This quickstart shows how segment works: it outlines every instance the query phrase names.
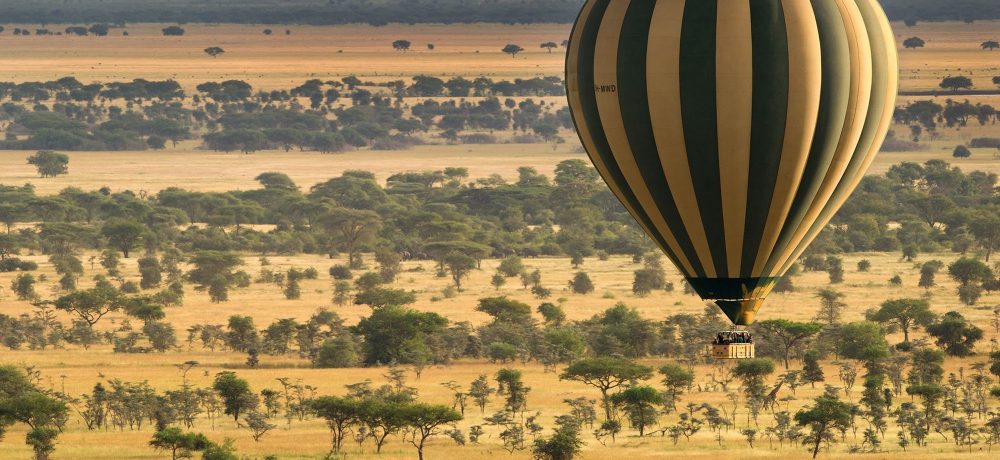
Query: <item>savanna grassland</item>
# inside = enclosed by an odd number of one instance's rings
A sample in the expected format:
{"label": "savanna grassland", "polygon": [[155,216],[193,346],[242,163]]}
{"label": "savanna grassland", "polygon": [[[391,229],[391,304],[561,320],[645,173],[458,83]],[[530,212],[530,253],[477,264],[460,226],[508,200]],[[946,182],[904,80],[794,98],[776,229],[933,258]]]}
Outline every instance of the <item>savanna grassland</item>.
{"label": "savanna grassland", "polygon": [[[187,24],[184,37],[162,37],[160,24],[129,25],[129,36],[86,37],[0,35],[0,81],[46,81],[72,75],[82,82],[173,79],[189,91],[202,82],[238,79],[264,90],[288,89],[310,79],[337,80],[352,75],[377,83],[416,76],[518,78],[559,76],[563,68],[563,52],[538,48],[539,42],[562,42],[569,33],[568,25],[269,26],[275,33],[264,35],[264,26]],[[30,151],[0,151],[0,185],[19,186],[30,182],[39,196],[54,195],[69,187],[152,194],[173,186],[201,193],[258,189],[257,175],[269,171],[283,172],[304,190],[350,170],[371,171],[380,184],[395,173],[467,167],[469,182],[497,174],[509,181],[517,180],[519,167],[528,166],[549,177],[561,161],[586,158],[570,130],[560,130],[565,143],[460,144],[424,133],[424,144],[401,150],[352,149],[334,154],[300,151],[263,150],[247,155],[207,151],[198,137],[155,151],[69,152],[69,174],[39,180],[34,167],[25,163]],[[271,282],[231,290],[228,302],[214,303],[187,283],[183,306],[167,307],[166,319],[177,331],[179,346],[163,353],[115,354],[110,344],[29,350],[0,349],[0,363],[32,367],[41,373],[40,386],[74,396],[90,392],[96,383],[112,380],[146,381],[158,391],[176,389],[184,382],[178,364],[198,361],[186,378],[195,387],[210,387],[217,372],[231,369],[257,390],[279,388],[279,377],[313,386],[317,395],[345,394],[345,385],[364,381],[385,382],[386,368],[316,369],[299,356],[261,356],[257,369],[247,368],[247,353],[204,349],[196,339],[186,340],[190,326],[225,323],[231,315],[251,315],[258,329],[285,317],[304,322],[320,308],[331,309],[351,326],[372,312],[366,305],[334,305],[329,266],[350,262],[342,254],[334,258],[319,254],[267,255],[269,265],[263,268],[259,253],[245,252],[242,269],[254,277],[263,270],[318,269],[319,279],[301,280],[301,299],[290,300]],[[917,288],[922,263],[936,259],[950,265],[961,255],[944,250],[904,260],[898,251],[843,254],[844,282],[835,286],[846,305],[843,322],[862,321],[866,311],[890,299],[927,297],[935,314],[957,311],[985,332],[974,357],[946,359],[945,372],[972,376],[974,363],[985,362],[1000,335],[992,323],[1000,303],[1000,293],[988,292],[972,307],[957,299],[958,284],[941,271],[933,288]],[[701,315],[706,303],[683,292],[681,276],[671,266],[664,269],[675,289],[640,296],[633,293],[633,272],[642,266],[623,254],[604,259],[589,255],[577,269],[566,256],[524,258],[527,271],[538,270],[553,302],[564,308],[568,322],[588,320],[621,301],[655,321],[676,314]],[[704,428],[688,440],[656,435],[641,438],[628,428],[604,446],[585,428],[582,458],[810,458],[800,443],[779,443],[763,435],[773,416],[765,411],[755,425],[741,402],[736,406],[738,426],[716,434]],[[995,88],[990,78],[1000,74],[1000,53],[981,50],[979,44],[998,35],[999,22],[980,21],[972,24],[923,22],[911,28],[896,23],[898,40],[920,35],[928,44],[921,50],[901,50],[903,90],[934,90],[943,76],[970,75],[978,90]],[[501,366],[524,371],[529,415],[538,411],[547,436],[556,416],[568,412],[563,400],[581,397],[600,400],[597,390],[579,383],[563,381],[538,362],[498,364],[483,359],[429,367],[418,377],[407,365],[407,384],[417,389],[420,401],[451,406],[453,392],[441,385],[452,380],[466,387],[481,373],[492,377]],[[460,291],[449,290],[450,278],[436,276],[435,261],[406,260],[391,287],[415,293],[414,309],[481,326],[491,317],[473,310],[480,298],[502,295],[536,307],[541,301],[515,277],[498,289],[490,284],[500,260],[489,258],[469,274]],[[212,422],[202,415],[192,429],[218,442],[231,437],[239,453],[250,458],[315,459],[330,452],[328,426],[320,419],[283,421],[259,442],[225,415]],[[945,160],[965,171],[1000,173],[1000,161],[994,148],[973,148],[971,158],[953,158],[952,149],[975,138],[1000,136],[994,121],[983,125],[973,121],[963,127],[940,126],[934,134],[925,133],[913,150],[882,153],[871,170],[880,176],[899,163]],[[53,459],[160,459],[170,455],[147,446],[153,429],[89,431],[73,409]],[[831,286],[826,271],[807,271],[794,278],[795,292],[774,294],[759,319],[813,320],[819,309],[818,291]],[[982,439],[970,448],[933,432],[926,447],[901,448],[895,444],[896,423],[890,420],[882,447],[870,458],[969,459],[994,458]],[[479,443],[460,446],[445,436],[433,437],[425,455],[433,459],[531,458],[530,449],[507,453],[495,427],[487,427]],[[710,386],[730,363],[693,365],[696,380],[677,406],[683,411],[688,402],[734,410],[726,392]],[[60,296],[59,275],[42,251],[24,250],[19,258],[39,264],[37,292],[45,300]],[[379,456],[367,440],[363,446],[347,441],[346,458],[415,458],[414,446],[394,435]],[[36,311],[30,301],[18,300],[9,287],[17,274],[0,272],[0,313],[13,316]],[[796,413],[823,392],[822,384],[780,391],[778,409]],[[31,448],[22,442],[26,428],[19,424],[7,432],[0,446],[0,458],[31,458]],[[847,447],[862,445],[865,422],[858,418],[858,427],[822,455],[826,458],[856,457]],[[494,395],[484,414],[470,404],[457,426],[465,431],[501,408],[501,397]],[[93,262],[100,252],[88,249],[78,256],[85,264],[79,287],[87,289],[104,269]],[[596,285],[591,294],[573,294],[567,283],[582,269]],[[138,281],[137,255],[122,261],[122,281]],[[827,383],[840,386],[840,365],[831,359],[823,362]],[[113,312],[98,327],[111,331],[130,318]],[[751,449],[740,430],[752,425],[761,431]],[[1000,105],[1000,96],[968,96],[972,103]],[[519,43],[527,50],[513,57],[500,51],[507,43]],[[413,41],[412,51],[393,51],[391,43],[399,38]],[[857,404],[861,395],[860,381],[841,398]],[[225,47],[225,53],[214,59],[201,50],[211,46]],[[662,416],[658,429],[677,423],[677,413]],[[565,103],[560,97],[536,98],[560,109]],[[672,360],[649,358],[640,361],[655,368]],[[768,390],[785,370],[780,364],[768,380]],[[897,138],[909,138],[909,127],[896,125]],[[862,259],[872,262],[866,273],[855,268]],[[377,270],[371,253],[364,254],[368,269]],[[70,315],[55,311],[55,320],[69,323]],[[911,339],[927,339],[923,330],[911,332]],[[901,334],[891,333],[889,343],[901,342]],[[901,105],[929,97],[905,97]],[[802,361],[793,359],[791,369],[801,369]],[[647,381],[658,387],[659,375]]]}
{"label": "savanna grassland", "polygon": [[[535,44],[549,41],[560,42],[569,35],[569,25],[482,25],[290,26],[291,35],[284,35],[285,26],[187,25],[184,37],[163,37],[160,24],[129,25],[127,37],[114,32],[105,37],[0,35],[0,43],[7,44],[0,51],[0,80],[16,82],[53,80],[70,75],[84,82],[126,81],[134,78],[175,80],[188,90],[205,81],[244,80],[260,90],[289,89],[308,79],[337,79],[352,75],[373,82],[407,79],[411,76],[525,78],[561,75],[564,63],[562,48],[549,52]],[[347,169],[368,169],[381,178],[400,171],[425,169],[439,165],[468,166],[473,178],[498,173],[510,179],[518,166],[531,166],[548,173],[563,159],[584,157],[572,132],[562,133],[567,143],[547,148],[541,145],[432,145],[399,152],[353,152],[332,157],[294,152],[262,152],[250,158],[199,150],[200,142],[183,142],[153,156],[143,152],[114,152],[114,162],[100,152],[72,154],[76,177],[34,182],[41,192],[52,193],[72,184],[134,188],[135,183],[152,193],[171,183],[197,183],[199,191],[249,187],[253,176],[265,170],[280,170],[307,187]],[[1000,74],[1000,52],[983,51],[978,44],[996,34],[997,22],[979,21],[972,24],[922,22],[910,28],[895,22],[898,42],[915,35],[927,41],[925,48],[901,50],[901,87],[903,91],[934,91],[944,76],[965,75],[973,79],[977,89],[995,88],[991,77]],[[994,149],[974,149],[972,158],[955,159],[950,154],[955,145],[989,135],[995,127],[973,124],[960,128],[940,128],[937,137],[925,136],[919,151],[891,152],[878,157],[871,171],[877,174],[902,161],[949,160],[966,171],[1000,172]],[[28,182],[34,177],[31,167],[18,160],[31,153],[21,151],[0,151],[0,181],[7,184]],[[527,50],[514,58],[499,51],[506,43],[519,43]],[[1000,96],[968,96],[972,103],[1000,105]],[[413,42],[410,52],[392,51],[391,42],[401,38]],[[227,52],[214,60],[201,51],[208,46],[222,46]],[[566,104],[562,97],[535,98],[558,106]],[[931,98],[920,96],[900,97],[899,104]],[[896,127],[899,137],[906,137],[906,126]],[[260,33],[268,26],[275,31],[271,36]],[[947,94],[933,99],[943,104]],[[171,167],[177,164],[187,165],[181,170]],[[425,49],[428,43],[436,45],[434,50]]]}
{"label": "savanna grassland", "polygon": [[[99,345],[85,351],[73,346],[42,351],[0,350],[0,361],[33,367],[42,372],[43,385],[74,395],[87,393],[96,382],[110,380],[147,381],[159,391],[174,389],[183,381],[178,365],[191,360],[201,363],[187,375],[192,385],[208,387],[217,371],[234,370],[256,389],[279,388],[278,378],[300,379],[321,394],[343,394],[345,385],[369,379],[377,383],[385,381],[386,368],[352,369],[312,369],[299,357],[262,357],[259,369],[246,369],[246,354],[207,350],[185,341],[185,330],[193,324],[223,324],[230,315],[251,315],[259,326],[287,317],[303,322],[319,308],[331,308],[351,324],[371,312],[367,306],[333,306],[331,282],[325,274],[319,280],[303,282],[301,300],[287,301],[276,285],[258,285],[233,291],[229,303],[213,304],[204,293],[188,292],[183,306],[167,308],[167,318],[177,329],[181,345],[176,351],[136,355],[113,353],[109,345]],[[856,254],[844,259],[848,272],[836,289],[845,294],[845,320],[862,318],[865,310],[893,298],[929,295],[935,312],[959,311],[984,328],[989,342],[1000,337],[990,324],[1000,297],[995,293],[983,298],[977,307],[963,306],[954,294],[957,285],[941,276],[939,285],[928,292],[916,287],[919,275],[914,262],[901,261],[897,254]],[[640,297],[631,293],[632,272],[637,266],[628,258],[588,259],[582,267],[595,281],[595,294],[575,295],[565,286],[575,272],[567,258],[544,258],[526,261],[527,268],[542,270],[544,285],[552,289],[570,320],[585,320],[621,301],[635,308],[647,318],[660,318],[679,313],[699,314],[706,306],[699,298],[676,291]],[[434,275],[431,262],[408,262],[394,287],[417,292],[416,309],[439,313],[454,321],[487,322],[490,317],[472,310],[479,298],[503,295],[534,305],[541,302],[515,280],[496,291],[488,282],[498,262],[489,260],[464,283],[469,287],[452,298],[436,300],[450,282]],[[767,457],[810,458],[800,447],[771,448],[763,438],[751,450],[736,429],[724,431],[722,444],[706,430],[676,445],[661,435],[639,438],[627,433],[605,447],[589,436],[582,458],[597,459],[625,456],[645,458],[672,458],[679,451],[698,459],[732,454],[742,457]],[[328,430],[322,420],[296,421],[286,431],[283,418],[275,422],[281,427],[258,442],[223,416],[212,429],[208,419],[200,420],[194,428],[217,440],[233,437],[241,454],[260,457],[274,453],[280,458],[319,458],[328,451]],[[151,431],[88,431],[74,416],[59,444],[56,458],[115,459],[164,458],[146,446]],[[543,426],[565,410],[563,400],[581,397],[600,399],[595,389],[578,383],[561,381],[538,363],[507,365],[524,371],[529,392],[529,413],[542,412]],[[424,370],[419,380],[408,370],[409,385],[418,389],[422,401],[451,405],[452,393],[440,383],[455,381],[465,386],[481,374],[491,375],[502,365],[465,361]],[[815,291],[829,286],[826,272],[808,272],[795,278],[796,292],[773,295],[760,317],[808,321],[818,313]],[[480,445],[457,446],[445,437],[437,438],[428,449],[430,458],[528,458],[528,452],[509,454],[489,430]],[[951,443],[931,438],[929,446],[904,453],[890,445],[877,458],[953,458],[961,452],[963,458],[992,458],[983,446],[976,446],[974,456]],[[273,269],[321,267],[344,261],[313,256],[269,257]],[[691,402],[733,407],[723,391],[693,392],[682,398],[679,407]],[[29,458],[30,448],[13,441],[23,437],[23,429],[12,429],[0,449],[8,458]],[[780,406],[795,412],[823,390],[806,385],[798,388],[794,399]],[[394,438],[378,458],[414,458],[412,446]],[[496,396],[482,416],[476,407],[467,407],[466,420],[458,425],[465,430],[501,407]],[[7,290],[0,313],[15,314],[33,309],[29,303],[14,300]],[[947,372],[971,371],[971,365],[984,359],[980,356],[963,359],[948,358]],[[708,385],[718,368],[699,364],[694,367],[697,385]],[[375,458],[368,443],[362,450],[351,444],[347,457]],[[831,362],[824,365],[828,383],[836,384],[839,367]],[[863,258],[873,262],[869,273],[859,273],[852,267]],[[138,279],[133,260],[123,261],[127,278]],[[949,263],[956,256],[949,254],[927,254],[919,260],[940,259]],[[838,445],[826,458],[849,458],[845,448]],[[260,268],[257,259],[248,256],[245,269],[253,274]],[[112,328],[127,316],[110,315],[107,326]],[[904,285],[893,288],[887,280],[900,274]],[[51,281],[38,287],[42,293],[59,289]],[[736,413],[742,425],[748,413],[741,403]],[[668,268],[668,278],[678,284],[682,280],[675,270]],[[7,286],[12,276],[0,273],[0,285]],[[856,402],[861,394],[857,385],[848,398]],[[643,360],[646,365],[658,366],[669,360]],[[770,413],[761,415],[762,427],[769,423]],[[53,271],[42,269],[52,281],[58,277]],[[27,257],[45,265],[45,256]],[[847,444],[861,442],[848,433]],[[902,337],[895,333],[889,340],[897,343]]]}

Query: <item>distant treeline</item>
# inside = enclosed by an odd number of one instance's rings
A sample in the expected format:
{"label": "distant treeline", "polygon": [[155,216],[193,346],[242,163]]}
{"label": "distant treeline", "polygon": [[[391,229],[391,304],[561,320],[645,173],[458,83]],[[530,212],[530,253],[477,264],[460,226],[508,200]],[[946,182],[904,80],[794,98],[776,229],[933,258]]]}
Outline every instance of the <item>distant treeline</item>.
{"label": "distant treeline", "polygon": [[4,2],[3,21],[10,23],[133,23],[140,22],[183,23],[312,24],[316,25],[366,23],[376,25],[395,23],[474,23],[481,22],[517,24],[532,23],[572,23],[583,1],[579,0],[554,0],[540,1],[518,0],[292,0],[285,1],[267,0],[197,0],[177,1],[155,0],[82,0],[72,3],[61,0],[47,0],[35,1],[15,0]]}
{"label": "distant treeline", "polygon": [[[308,24],[318,25],[364,23],[379,25],[394,23],[475,23],[482,22],[515,24],[536,23],[571,23],[575,18],[584,0],[285,0],[196,0],[176,1],[154,0],[81,0],[74,2],[59,0],[10,0],[5,2],[3,20],[9,23],[53,24],[58,23],[132,23],[141,22],[178,23]],[[993,0],[880,0],[892,20],[927,21],[992,19],[1000,17],[1000,3]]]}
{"label": "distant treeline", "polygon": [[[197,92],[189,97],[177,82],[142,80],[84,84],[71,76],[48,82],[0,82],[0,129],[5,133],[0,150],[66,150],[73,151],[161,149],[186,139],[203,138],[206,147],[218,151],[251,153],[259,150],[296,148],[331,153],[351,148],[371,147],[376,150],[400,150],[424,142],[415,134],[426,133],[453,142],[492,144],[501,142],[494,134],[507,131],[517,143],[564,142],[559,130],[573,128],[568,108],[530,99],[515,101],[512,97],[564,96],[563,80],[555,77],[495,81],[484,76],[471,80],[459,77],[444,80],[429,76],[414,76],[411,83],[401,80],[383,83],[365,82],[352,75],[336,81],[309,80],[290,90],[257,91],[244,81],[206,82],[196,86]],[[124,109],[111,101],[126,101]],[[340,103],[351,100],[350,108]],[[469,96],[483,99],[467,101]],[[441,101],[429,98],[451,98]],[[308,107],[301,104],[308,98]]]}

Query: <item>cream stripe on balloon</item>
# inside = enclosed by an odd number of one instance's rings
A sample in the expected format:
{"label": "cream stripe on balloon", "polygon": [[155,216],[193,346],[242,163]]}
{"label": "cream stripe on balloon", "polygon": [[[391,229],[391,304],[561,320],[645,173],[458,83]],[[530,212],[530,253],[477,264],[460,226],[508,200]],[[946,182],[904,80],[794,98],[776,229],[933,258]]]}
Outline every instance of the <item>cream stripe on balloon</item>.
{"label": "cream stripe on balloon", "polygon": [[725,122],[718,124],[718,143],[719,165],[728,272],[730,278],[740,278],[745,229],[750,168],[750,144],[752,127],[753,79],[753,49],[750,8],[750,3],[738,1],[728,7],[719,9],[716,33],[716,75],[717,113],[725,117]]}
{"label": "cream stripe on balloon", "polygon": [[651,122],[661,162],[668,185],[684,225],[708,278],[714,278],[718,276],[708,242],[688,163],[681,109],[679,64],[680,58],[680,39],[685,0],[658,1],[652,16],[647,59],[647,84]]}
{"label": "cream stripe on balloon", "polygon": [[[868,2],[861,8],[867,8],[872,16],[866,23],[870,28],[873,21],[879,31],[871,31],[874,38],[871,42],[873,55],[873,60],[882,59],[885,67],[885,79],[881,84],[885,85],[881,112],[868,115],[878,117],[875,136],[871,144],[864,153],[865,157],[859,169],[850,177],[844,177],[841,187],[844,193],[835,200],[828,203],[820,220],[814,224],[803,241],[796,249],[793,255],[782,268],[784,274],[808,247],[809,243],[825,228],[836,212],[849,198],[851,193],[861,182],[878,153],[890,129],[895,108],[894,102],[898,91],[899,78],[898,71],[898,56],[892,28],[882,8],[872,0],[858,0],[858,2]],[[875,84],[880,83],[873,80]]]}
{"label": "cream stripe on balloon", "polygon": [[848,0],[836,0],[846,27],[851,60],[851,83],[847,116],[838,145],[837,150],[825,177],[803,220],[796,229],[789,243],[787,251],[777,261],[774,267],[785,267],[792,258],[794,250],[801,242],[806,241],[805,237],[811,227],[818,219],[821,212],[839,184],[856,149],[863,130],[871,95],[872,79],[872,59],[870,43],[861,14],[856,4]]}
{"label": "cream stripe on balloon", "polygon": [[777,242],[782,226],[788,217],[809,156],[818,117],[822,80],[822,62],[820,38],[815,15],[810,3],[797,0],[782,0],[786,28],[788,36],[789,90],[786,126],[778,174],[765,227],[751,276],[771,276],[776,273],[763,273],[763,269]]}

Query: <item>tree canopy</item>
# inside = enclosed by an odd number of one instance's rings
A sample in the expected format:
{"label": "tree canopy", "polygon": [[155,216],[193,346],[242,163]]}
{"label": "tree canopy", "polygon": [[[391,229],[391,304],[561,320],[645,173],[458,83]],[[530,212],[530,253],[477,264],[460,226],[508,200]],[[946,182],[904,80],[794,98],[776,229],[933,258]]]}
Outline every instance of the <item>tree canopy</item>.
{"label": "tree canopy", "polygon": [[627,383],[650,378],[652,374],[651,368],[623,358],[609,357],[596,357],[582,359],[572,363],[560,375],[560,379],[578,381],[597,388],[601,393],[607,419],[611,419],[611,408],[610,391],[620,388]]}
{"label": "tree canopy", "polygon": [[926,300],[914,299],[895,299],[883,302],[877,310],[868,312],[867,319],[888,326],[899,328],[904,333],[904,343],[909,343],[909,332],[913,329],[931,324],[937,317],[930,309],[930,304]]}
{"label": "tree canopy", "polygon": [[44,178],[54,177],[62,175],[68,174],[69,157],[64,154],[48,150],[42,150],[29,157],[27,160],[28,164],[35,165],[40,176]]}

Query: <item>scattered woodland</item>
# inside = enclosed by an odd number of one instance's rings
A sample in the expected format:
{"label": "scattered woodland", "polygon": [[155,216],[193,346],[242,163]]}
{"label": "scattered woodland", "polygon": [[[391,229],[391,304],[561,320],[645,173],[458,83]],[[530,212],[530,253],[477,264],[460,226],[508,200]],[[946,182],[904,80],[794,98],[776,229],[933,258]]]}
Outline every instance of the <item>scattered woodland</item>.
{"label": "scattered woodland", "polygon": [[[12,458],[106,458],[109,448],[122,458],[286,459],[337,458],[588,459],[653,455],[847,457],[991,458],[1000,441],[1000,199],[997,174],[958,166],[998,151],[996,100],[958,96],[962,90],[986,88],[993,68],[960,71],[950,64],[920,77],[955,95],[901,98],[884,152],[894,163],[868,178],[780,285],[754,333],[758,359],[730,363],[711,360],[705,346],[728,325],[716,307],[702,303],[639,229],[580,152],[548,169],[523,166],[512,176],[478,174],[440,160],[426,167],[393,169],[400,152],[425,147],[475,149],[572,148],[575,141],[561,79],[536,70],[503,76],[472,74],[295,76],[295,85],[275,86],[239,74],[180,81],[168,75],[103,80],[49,77],[0,82],[0,148],[38,177],[0,185],[0,450]],[[248,52],[213,38],[193,48],[188,22],[254,22],[255,41],[298,36],[294,24],[489,21],[509,23],[570,22],[581,1],[290,1],[275,15],[272,1],[160,2],[37,0],[6,5],[0,40],[51,41],[125,40],[128,22],[157,21],[149,40],[176,41],[196,67],[210,67]],[[241,161],[267,154],[329,158],[358,152],[391,162],[377,173],[355,167],[306,185],[278,166],[253,173],[251,187],[224,184],[210,191],[182,182],[148,191],[140,173],[125,187],[67,185],[86,155],[105,153],[142,164],[180,147]],[[977,20],[996,16],[994,2],[886,1],[888,14],[911,23],[947,19]],[[531,43],[515,37],[505,46],[457,51],[515,62],[558,54],[565,43],[547,30]],[[386,62],[433,56],[444,48],[434,35],[397,34],[382,39]],[[950,52],[943,33],[921,34],[904,54]],[[976,60],[994,48],[976,34],[959,45]]]}
{"label": "scattered woodland", "polygon": [[83,84],[70,76],[53,82],[0,83],[0,127],[6,125],[6,140],[0,142],[0,148],[11,150],[36,150],[103,151],[159,149],[196,136],[202,138],[207,148],[218,151],[251,153],[260,150],[295,149],[334,153],[350,148],[371,147],[376,150],[398,150],[424,142],[419,135],[435,129],[435,137],[450,142],[478,144],[498,143],[497,132],[508,132],[506,140],[520,143],[565,142],[559,132],[573,127],[568,108],[552,106],[530,98],[565,95],[561,79],[554,77],[495,81],[486,77],[470,80],[460,77],[445,80],[427,76],[414,77],[411,83],[399,80],[386,83],[364,82],[352,75],[336,81],[311,80],[288,90],[254,92],[252,86],[242,81],[207,82],[197,86],[197,93],[188,98],[179,84],[170,80]]}
{"label": "scattered woodland", "polygon": [[[959,286],[952,294],[971,307],[1000,289],[993,252],[1000,240],[995,174],[965,173],[942,162],[900,164],[883,177],[870,176],[778,291],[792,291],[799,271],[827,272],[830,285],[816,293],[820,307],[814,321],[766,320],[754,326],[760,359],[716,366],[710,387],[732,396],[732,410],[681,402],[696,384],[694,366],[710,364],[704,340],[727,326],[713,306],[701,313],[647,319],[623,302],[587,320],[571,321],[538,270],[525,270],[526,258],[563,256],[576,270],[568,286],[577,295],[594,295],[594,282],[586,271],[588,258],[630,257],[635,265],[632,291],[639,297],[663,290],[689,290],[683,280],[669,280],[660,258],[586,162],[571,159],[559,165],[552,180],[526,167],[516,183],[485,179],[469,182],[461,168],[393,175],[384,186],[369,173],[354,170],[304,192],[282,173],[261,174],[259,190],[207,194],[175,188],[146,196],[126,191],[68,189],[55,196],[35,196],[31,186],[0,188],[0,217],[7,231],[0,235],[0,268],[13,274],[10,292],[35,306],[34,312],[0,316],[0,339],[10,350],[107,347],[120,354],[166,353],[182,348],[245,354],[244,368],[253,370],[273,357],[296,356],[308,366],[332,369],[390,365],[389,384],[350,383],[344,396],[318,396],[306,383],[283,381],[281,389],[254,389],[233,370],[217,373],[210,389],[185,385],[161,394],[143,382],[99,381],[91,393],[75,397],[40,385],[40,376],[5,367],[14,388],[0,407],[0,421],[29,424],[28,441],[38,458],[47,458],[66,420],[79,416],[90,430],[156,428],[150,446],[182,454],[204,450],[204,458],[233,458],[232,447],[211,442],[192,430],[205,417],[211,425],[228,415],[257,441],[280,425],[317,417],[331,425],[333,456],[348,448],[350,437],[377,450],[391,437],[411,442],[420,456],[432,435],[448,436],[458,443],[478,443],[485,432],[512,452],[530,450],[539,458],[571,458],[583,448],[585,432],[604,445],[620,434],[663,435],[677,443],[705,428],[717,433],[736,428],[751,446],[757,438],[808,444],[814,453],[840,441],[854,429],[857,451],[921,447],[935,433],[962,447],[1000,443],[990,398],[1000,354],[973,366],[973,373],[944,375],[944,356],[966,357],[982,351],[988,332],[956,311],[935,315],[927,295],[891,300],[868,312],[863,322],[844,322],[842,294],[837,291],[846,270],[871,271],[868,259],[845,269],[842,256],[859,251],[893,252],[910,261],[925,253],[955,252],[958,260],[919,262],[919,288],[930,289],[947,276]],[[271,286],[291,301],[302,295],[300,283],[324,277],[333,286],[329,305],[302,322],[285,318],[266,325],[236,314],[225,324],[197,324],[179,332],[169,316],[195,295],[225,305],[231,293],[255,285]],[[480,298],[474,309],[492,318],[483,325],[452,321],[437,313],[413,309],[416,293],[392,286],[406,261],[420,260],[451,284],[436,299],[457,295],[484,259],[503,259],[491,281],[495,288],[519,283],[537,299],[537,307],[501,295]],[[565,380],[582,382],[599,390],[599,398],[570,401],[570,412],[554,420],[550,437],[533,412],[517,364],[538,363]],[[451,382],[453,405],[426,405],[406,383],[407,373],[419,379],[427,367],[485,359],[500,369],[466,385]],[[273,271],[266,258],[301,253],[346,256],[344,264]],[[827,383],[826,390],[798,412],[779,411],[778,389]],[[18,256],[43,253],[60,278],[52,295],[36,290],[38,264]],[[72,172],[67,156],[42,151],[32,157],[42,175]],[[368,307],[371,313],[349,326],[336,312],[348,304]],[[641,362],[653,358],[669,360],[658,369],[663,385],[647,384],[657,370]],[[838,362],[840,382],[824,374],[821,359]],[[248,256],[260,258],[261,271],[252,274],[240,269]],[[137,257],[138,277],[124,276],[121,265]],[[464,417],[482,419],[463,432],[453,425]],[[860,400],[850,397],[859,374],[863,380]],[[886,333],[902,331],[903,341],[889,344]],[[484,408],[493,399],[502,407],[487,417]],[[996,310],[991,330],[1000,333],[1000,309]],[[783,364],[776,388],[768,380]],[[770,411],[775,425],[760,421]],[[910,339],[917,328],[927,335]]]}
{"label": "scattered woodland", "polygon": [[[0,149],[13,150],[117,151],[160,150],[185,140],[200,138],[207,150],[248,153],[265,150],[340,152],[350,149],[401,150],[433,140],[463,144],[534,143],[564,143],[574,123],[566,105],[546,102],[544,98],[566,94],[560,77],[502,80],[479,78],[417,76],[408,81],[373,82],[349,76],[336,80],[313,79],[286,90],[257,91],[243,80],[199,83],[191,96],[174,80],[97,83],[84,84],[71,76],[48,82],[0,83],[0,126],[6,133]],[[939,129],[960,129],[973,125],[985,127],[997,124],[998,112],[992,105],[948,98],[943,104],[933,99],[911,101],[897,107],[894,119],[903,134],[892,133],[883,150],[891,152],[926,149],[920,142],[940,138]],[[955,148],[955,158],[971,157],[970,147],[1000,149],[1000,140],[983,136]],[[940,86],[952,90],[973,86],[968,77],[946,77]]]}

